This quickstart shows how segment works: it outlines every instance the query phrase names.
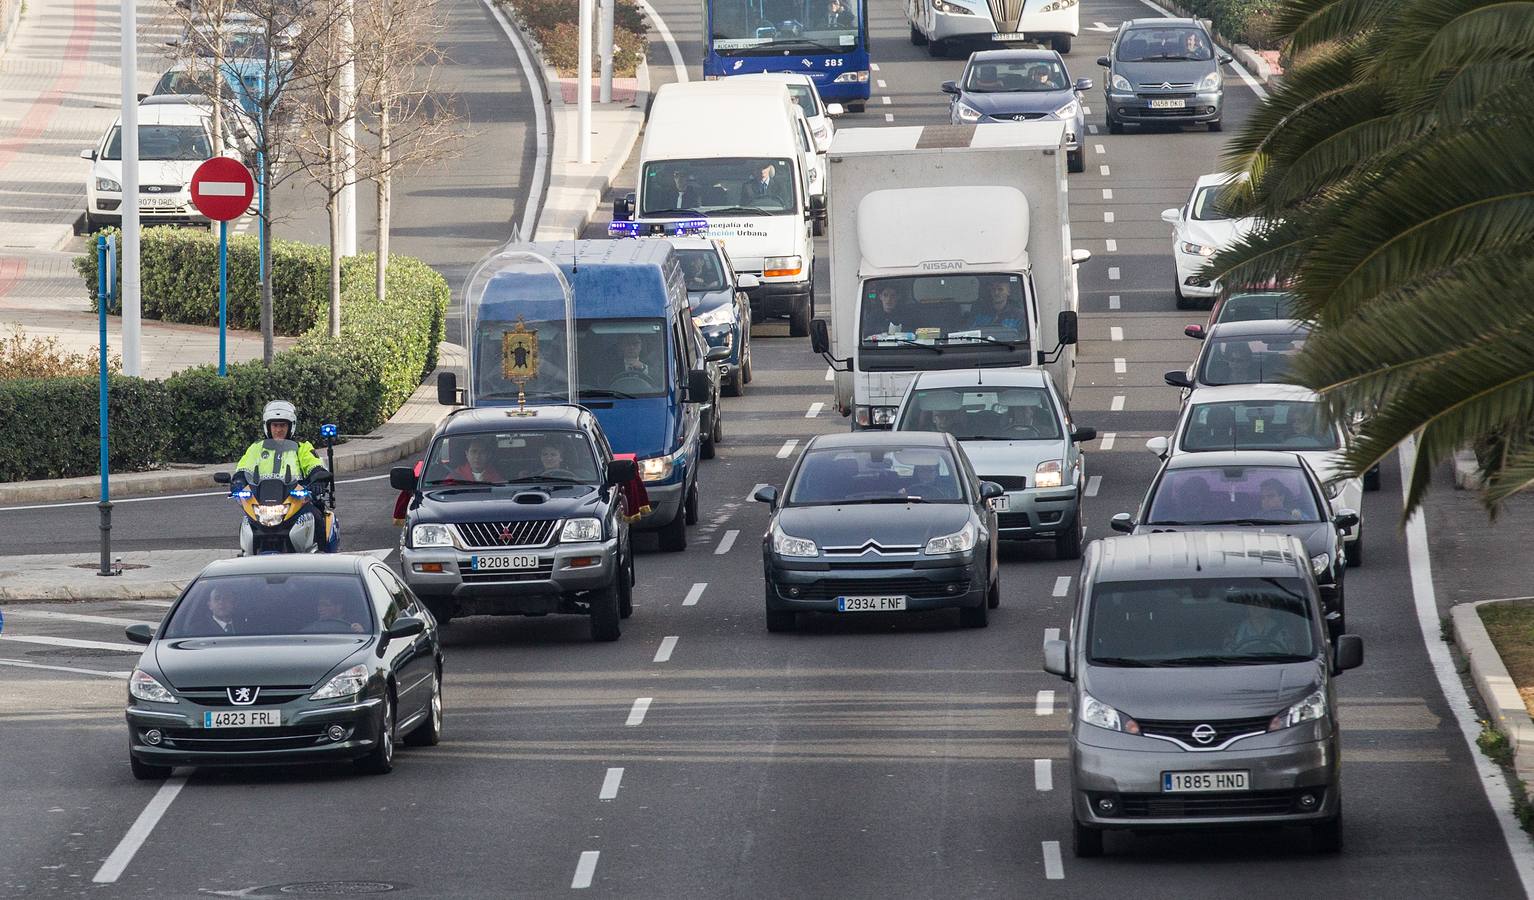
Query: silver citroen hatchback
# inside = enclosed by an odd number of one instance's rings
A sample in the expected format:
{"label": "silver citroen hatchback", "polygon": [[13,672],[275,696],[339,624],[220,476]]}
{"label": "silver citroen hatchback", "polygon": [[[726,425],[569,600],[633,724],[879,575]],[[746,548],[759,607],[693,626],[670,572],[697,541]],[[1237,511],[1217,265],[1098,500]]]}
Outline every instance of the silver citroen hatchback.
{"label": "silver citroen hatchback", "polygon": [[1278,534],[1223,532],[1166,532],[1098,540],[1087,547],[1069,639],[1044,642],[1044,669],[1070,682],[1070,748],[1074,854],[1085,858],[1102,854],[1106,830],[1198,829],[1280,825],[1308,826],[1316,850],[1333,853],[1341,849],[1340,742],[1332,678],[1363,663],[1362,638],[1345,633],[1328,642],[1319,594],[1304,548],[1294,537]]}

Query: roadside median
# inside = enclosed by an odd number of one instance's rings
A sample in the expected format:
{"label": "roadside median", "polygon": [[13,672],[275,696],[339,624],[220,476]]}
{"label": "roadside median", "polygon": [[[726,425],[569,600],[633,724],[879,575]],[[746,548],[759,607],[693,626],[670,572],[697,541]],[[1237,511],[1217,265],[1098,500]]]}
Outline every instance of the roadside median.
{"label": "roadside median", "polygon": [[1487,710],[1491,725],[1504,737],[1510,750],[1510,762],[1519,780],[1526,783],[1534,782],[1534,719],[1531,715],[1527,698],[1534,699],[1534,596],[1480,601],[1456,605],[1451,610],[1454,642],[1468,661],[1471,678]]}

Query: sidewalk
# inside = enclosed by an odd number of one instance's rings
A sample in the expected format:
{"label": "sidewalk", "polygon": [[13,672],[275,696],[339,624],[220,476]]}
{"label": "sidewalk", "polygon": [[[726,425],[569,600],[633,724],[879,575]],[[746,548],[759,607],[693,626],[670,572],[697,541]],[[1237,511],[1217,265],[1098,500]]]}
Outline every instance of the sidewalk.
{"label": "sidewalk", "polygon": [[591,164],[578,163],[578,88],[575,78],[561,78],[551,69],[545,68],[545,83],[550,86],[550,109],[554,130],[549,185],[533,239],[538,241],[565,240],[577,238],[601,202],[606,190],[622,169],[640,136],[646,117],[651,89],[648,64],[642,64],[635,79],[614,79],[612,104],[592,103]]}

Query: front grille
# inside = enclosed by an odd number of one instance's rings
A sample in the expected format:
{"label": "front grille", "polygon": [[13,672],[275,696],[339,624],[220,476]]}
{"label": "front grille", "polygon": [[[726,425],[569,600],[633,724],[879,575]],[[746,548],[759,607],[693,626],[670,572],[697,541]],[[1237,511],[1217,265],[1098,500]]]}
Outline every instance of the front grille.
{"label": "front grille", "polygon": [[1029,113],[1005,114],[997,114],[992,116],[993,119],[1015,121],[1027,121],[1040,119],[1049,115],[1049,113],[1043,112],[1027,112]]}
{"label": "front grille", "polygon": [[986,475],[982,474],[979,479],[996,483],[1004,489],[1009,491],[1024,490],[1028,488],[1028,480],[1026,476],[1018,475]]}
{"label": "front grille", "polygon": [[[263,706],[280,705],[301,697],[312,688],[306,686],[283,686],[279,687],[261,687],[253,704],[244,704],[241,706]],[[179,695],[200,706],[215,707],[230,707],[235,705],[230,702],[225,688],[193,688],[178,691]]]}
{"label": "front grille", "polygon": [[1128,113],[1136,117],[1164,117],[1173,118],[1202,115],[1207,111],[1201,107],[1189,107],[1178,109],[1163,109],[1146,107],[1132,110]]}
{"label": "front grille", "polygon": [[936,597],[955,596],[944,592],[943,584],[920,578],[905,577],[882,579],[848,579],[832,581],[821,581],[799,586],[800,594],[789,599],[822,601],[833,600],[840,596],[871,596],[902,595],[910,597]]}
{"label": "front grille", "polygon": [[998,527],[1002,529],[1011,529],[1026,528],[1030,527],[1030,521],[1027,513],[1019,512],[998,513]]}
{"label": "front grille", "polygon": [[[1267,732],[1271,716],[1224,720],[1185,721],[1137,719],[1143,735],[1172,738],[1190,747],[1197,749],[1220,747],[1234,737]],[[1194,730],[1204,725],[1214,728],[1214,737],[1207,741],[1198,741],[1193,736]]]}
{"label": "front grille", "polygon": [[191,752],[249,753],[299,749],[333,744],[326,732],[328,725],[309,726],[243,730],[237,729],[163,729],[164,739],[163,747]]}
{"label": "front grille", "polygon": [[162,184],[158,185],[140,185],[140,192],[161,195],[169,195],[179,193],[183,186],[179,184]]}
{"label": "front grille", "polygon": [[[1301,792],[1313,795],[1320,801],[1324,800],[1324,789],[1310,788],[1302,791],[1288,790],[1178,795],[1156,794],[1119,794],[1119,816],[1125,818],[1185,818],[1271,816],[1287,814],[1298,810],[1296,799]],[[1310,809],[1319,809],[1324,803],[1318,802]]]}
{"label": "front grille", "polygon": [[549,544],[559,520],[530,520],[515,522],[481,522],[459,523],[455,526],[465,546],[472,549],[489,549],[527,547],[541,547]]}
{"label": "front grille", "polygon": [[538,581],[547,581],[552,577],[553,560],[544,561],[535,569],[486,571],[478,572],[465,569],[460,572],[463,583],[504,583]]}
{"label": "front grille", "polygon": [[1194,96],[1190,92],[1194,90],[1195,83],[1190,82],[1186,83],[1144,83],[1139,86],[1139,95],[1143,97],[1157,97]]}
{"label": "front grille", "polygon": [[882,555],[915,554],[921,551],[922,547],[918,545],[902,545],[884,546],[872,542],[859,546],[821,548],[826,555],[859,556],[870,550]]}

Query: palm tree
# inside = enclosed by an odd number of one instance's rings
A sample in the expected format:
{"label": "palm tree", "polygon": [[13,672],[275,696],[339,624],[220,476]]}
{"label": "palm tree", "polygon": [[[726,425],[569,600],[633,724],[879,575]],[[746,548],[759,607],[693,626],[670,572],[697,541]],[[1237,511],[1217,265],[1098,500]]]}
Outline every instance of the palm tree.
{"label": "palm tree", "polygon": [[1238,210],[1271,223],[1211,261],[1211,271],[1232,282],[1280,279],[1292,283],[1300,311],[1316,328],[1294,365],[1295,380],[1323,393],[1338,411],[1369,410],[1344,464],[1354,475],[1368,469],[1414,435],[1417,455],[1405,504],[1408,515],[1421,503],[1433,466],[1466,445],[1476,447],[1488,509],[1534,484],[1534,112],[1526,101],[1534,90],[1534,3],[1491,0],[1283,0],[1273,22],[1298,63],[1230,146],[1229,167],[1250,174]]}

